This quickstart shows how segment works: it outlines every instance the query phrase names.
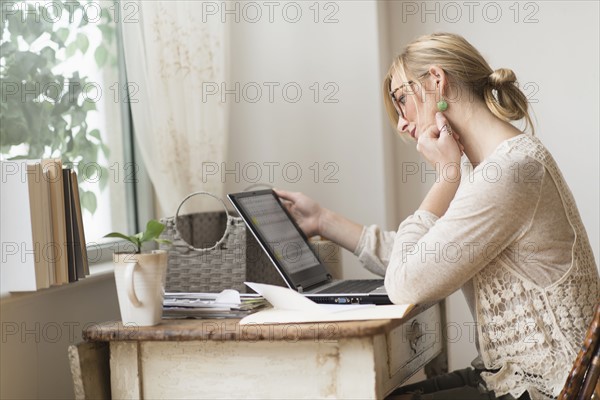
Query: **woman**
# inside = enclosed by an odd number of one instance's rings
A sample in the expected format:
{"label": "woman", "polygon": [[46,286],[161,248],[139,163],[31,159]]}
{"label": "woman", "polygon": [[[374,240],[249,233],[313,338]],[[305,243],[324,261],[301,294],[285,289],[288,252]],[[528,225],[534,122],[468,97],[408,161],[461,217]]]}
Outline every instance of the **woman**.
{"label": "woman", "polygon": [[[305,195],[277,190],[307,236],[321,235],[354,252],[368,269],[385,277],[385,286],[393,303],[421,303],[443,299],[461,287],[477,325],[479,357],[473,363],[474,367],[400,389],[396,393],[416,392],[413,398],[433,399],[502,398],[551,399],[559,394],[593,315],[594,306],[600,297],[600,280],[589,242],[573,197],[552,157],[537,137],[521,132],[509,122],[524,119],[533,129],[526,97],[516,84],[515,74],[509,69],[492,70],[478,51],[462,37],[454,34],[440,33],[417,38],[393,63],[384,82],[384,98],[387,110],[401,134],[416,141],[418,150],[428,162],[436,167],[438,178],[418,209],[401,223],[397,232],[383,232],[375,225],[364,227],[322,207]],[[460,169],[462,153],[469,159],[471,169]]]}

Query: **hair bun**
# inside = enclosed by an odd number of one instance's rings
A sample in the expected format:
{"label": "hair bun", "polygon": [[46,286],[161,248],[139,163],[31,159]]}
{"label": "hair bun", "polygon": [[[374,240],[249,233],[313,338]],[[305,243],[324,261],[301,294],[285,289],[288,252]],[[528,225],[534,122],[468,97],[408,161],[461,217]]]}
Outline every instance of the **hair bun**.
{"label": "hair bun", "polygon": [[494,71],[489,75],[488,80],[489,84],[494,88],[498,88],[504,85],[509,84],[515,83],[517,79],[515,73],[510,69],[505,68],[501,68]]}

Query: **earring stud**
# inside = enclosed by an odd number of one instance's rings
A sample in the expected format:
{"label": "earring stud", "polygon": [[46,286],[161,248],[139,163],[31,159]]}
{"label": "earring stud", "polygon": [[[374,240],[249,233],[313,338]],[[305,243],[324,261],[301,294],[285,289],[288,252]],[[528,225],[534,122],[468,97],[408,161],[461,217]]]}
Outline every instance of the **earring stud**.
{"label": "earring stud", "polygon": [[447,102],[442,98],[438,103],[437,101],[437,109],[441,112],[447,110],[448,106]]}

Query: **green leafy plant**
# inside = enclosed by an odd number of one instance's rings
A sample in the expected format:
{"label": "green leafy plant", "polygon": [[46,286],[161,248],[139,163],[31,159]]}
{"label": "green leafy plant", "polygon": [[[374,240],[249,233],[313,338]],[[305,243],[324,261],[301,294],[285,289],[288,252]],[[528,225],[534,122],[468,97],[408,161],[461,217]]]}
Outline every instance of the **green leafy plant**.
{"label": "green leafy plant", "polygon": [[170,245],[171,241],[164,239],[160,239],[158,238],[164,229],[165,225],[156,220],[150,220],[147,224],[145,231],[138,233],[134,235],[128,235],[117,232],[113,232],[108,234],[103,237],[108,238],[119,238],[124,239],[134,244],[136,250],[135,253],[137,254],[141,253],[142,244],[146,242],[154,241],[160,244],[165,244]]}
{"label": "green leafy plant", "polygon": [[[52,2],[52,6],[25,1],[3,2],[0,18],[0,78],[1,82],[0,125],[2,129],[0,153],[13,159],[61,158],[64,165],[72,166],[77,171],[79,182],[99,180],[99,190],[103,191],[108,183],[109,172],[99,156],[109,157],[109,148],[102,140],[101,132],[88,126],[89,116],[97,112],[96,100],[98,84],[78,72],[69,73],[61,72],[61,67],[79,52],[83,55],[93,52],[97,67],[102,68],[111,64],[116,66],[115,35],[115,24],[108,9],[103,7],[99,21],[90,25],[84,13],[89,1],[60,0]],[[81,206],[93,215],[97,207],[96,193],[80,188]],[[101,32],[102,42],[97,46],[91,46],[87,35],[95,31]],[[84,168],[91,164],[98,168]]]}

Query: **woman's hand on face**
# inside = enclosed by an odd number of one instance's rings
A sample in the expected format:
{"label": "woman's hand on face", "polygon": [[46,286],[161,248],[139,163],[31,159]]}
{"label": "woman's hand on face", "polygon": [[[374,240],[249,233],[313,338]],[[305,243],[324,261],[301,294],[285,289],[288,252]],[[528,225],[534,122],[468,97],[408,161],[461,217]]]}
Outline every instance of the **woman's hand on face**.
{"label": "woman's hand on face", "polygon": [[308,237],[314,236],[320,234],[320,220],[323,209],[319,204],[309,197],[299,192],[290,192],[278,189],[273,189],[277,196],[281,198],[283,204],[305,234]]}
{"label": "woman's hand on face", "polygon": [[[417,149],[430,164],[447,174],[460,173],[460,162],[461,156],[464,152],[464,147],[459,141],[459,136],[457,132],[453,131],[444,115],[440,111],[436,115],[436,126],[432,126],[426,130],[419,136],[417,144]],[[446,167],[449,165],[455,165],[455,167]],[[453,134],[448,134],[449,129]]]}

